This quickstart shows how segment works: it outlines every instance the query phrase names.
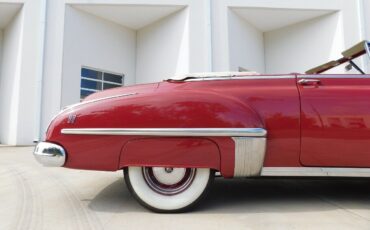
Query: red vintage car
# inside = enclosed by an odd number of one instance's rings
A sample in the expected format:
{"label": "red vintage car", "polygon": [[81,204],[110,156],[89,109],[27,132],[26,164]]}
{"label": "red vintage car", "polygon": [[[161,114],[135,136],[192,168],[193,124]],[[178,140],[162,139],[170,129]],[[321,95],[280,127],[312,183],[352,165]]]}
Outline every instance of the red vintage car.
{"label": "red vintage car", "polygon": [[[137,200],[146,207],[157,212],[179,212],[190,208],[202,198],[212,183],[215,173],[225,178],[275,176],[309,176],[370,177],[370,75],[366,75],[352,60],[366,53],[370,58],[370,42],[365,41],[342,53],[343,57],[312,69],[303,74],[265,75],[254,73],[225,73],[191,74],[178,78],[169,79],[162,82],[111,89],[90,95],[83,102],[64,108],[51,122],[47,132],[45,141],[38,144],[34,152],[36,159],[45,166],[62,166],[67,168],[110,171],[123,170],[127,186]],[[348,69],[352,67],[359,70],[361,74],[334,75],[321,73],[342,63],[349,63]]]}

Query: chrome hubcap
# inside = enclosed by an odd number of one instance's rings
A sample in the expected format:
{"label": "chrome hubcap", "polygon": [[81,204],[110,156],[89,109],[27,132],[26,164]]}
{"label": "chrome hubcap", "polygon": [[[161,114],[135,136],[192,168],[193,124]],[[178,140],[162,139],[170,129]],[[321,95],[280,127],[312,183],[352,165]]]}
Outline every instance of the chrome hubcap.
{"label": "chrome hubcap", "polygon": [[154,177],[158,180],[159,183],[166,185],[172,185],[178,183],[184,178],[186,171],[186,169],[184,168],[167,168],[157,167],[153,167],[152,169]]}
{"label": "chrome hubcap", "polygon": [[184,168],[157,167],[143,167],[143,175],[145,180],[151,189],[158,193],[165,195],[174,195],[180,193],[185,190],[189,187],[193,180],[195,175],[196,169]]}

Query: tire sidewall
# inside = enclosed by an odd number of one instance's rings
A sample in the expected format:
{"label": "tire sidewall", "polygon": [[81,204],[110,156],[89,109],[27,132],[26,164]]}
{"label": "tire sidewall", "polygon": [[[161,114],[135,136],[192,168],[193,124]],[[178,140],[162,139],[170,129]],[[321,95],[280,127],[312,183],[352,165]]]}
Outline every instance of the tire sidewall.
{"label": "tire sidewall", "polygon": [[164,212],[168,213],[173,212],[181,212],[186,211],[193,207],[206,193],[210,186],[213,181],[214,171],[210,169],[206,168],[197,168],[195,176],[190,186],[185,190],[180,193],[173,195],[166,195],[160,194],[151,189],[146,182],[142,171],[142,167],[129,167],[124,170],[124,177],[129,190],[140,203],[146,207],[154,211],[159,212]]}

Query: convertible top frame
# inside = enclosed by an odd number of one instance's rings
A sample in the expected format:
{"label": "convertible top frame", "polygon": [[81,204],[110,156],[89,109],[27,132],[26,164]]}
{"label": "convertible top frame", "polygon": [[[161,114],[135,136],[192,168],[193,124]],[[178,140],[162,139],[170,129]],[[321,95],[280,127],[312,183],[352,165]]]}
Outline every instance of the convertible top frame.
{"label": "convertible top frame", "polygon": [[313,68],[307,71],[306,70],[306,74],[319,74],[333,68],[346,62],[350,62],[351,65],[356,69],[363,74],[365,74],[352,60],[367,53],[370,59],[370,41],[365,40],[348,49],[342,52],[343,57],[339,59],[328,62],[319,66]]}

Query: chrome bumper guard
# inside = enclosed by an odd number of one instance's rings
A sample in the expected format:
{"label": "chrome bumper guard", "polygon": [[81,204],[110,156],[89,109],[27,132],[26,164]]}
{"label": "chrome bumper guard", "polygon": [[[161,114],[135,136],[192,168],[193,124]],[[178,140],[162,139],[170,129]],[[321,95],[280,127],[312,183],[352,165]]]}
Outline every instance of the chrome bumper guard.
{"label": "chrome bumper guard", "polygon": [[64,165],[65,163],[66,157],[66,153],[63,147],[59,146],[59,145],[47,142],[41,142],[39,143],[38,143],[33,153],[37,161],[43,165],[49,167],[60,167]]}

